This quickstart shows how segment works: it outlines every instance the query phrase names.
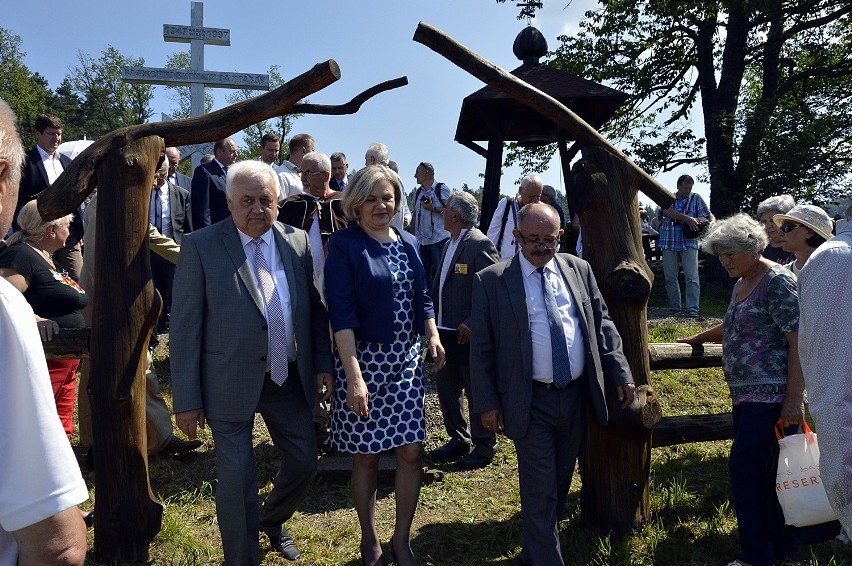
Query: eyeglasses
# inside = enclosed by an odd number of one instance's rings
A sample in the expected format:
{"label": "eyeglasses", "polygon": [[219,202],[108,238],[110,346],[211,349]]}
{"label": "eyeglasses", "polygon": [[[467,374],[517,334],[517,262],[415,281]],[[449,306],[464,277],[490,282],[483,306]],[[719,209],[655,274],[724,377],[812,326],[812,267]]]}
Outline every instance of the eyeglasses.
{"label": "eyeglasses", "polygon": [[790,232],[797,228],[803,225],[790,222],[783,222],[779,228],[780,231],[785,234]]}
{"label": "eyeglasses", "polygon": [[524,245],[529,245],[535,247],[539,247],[549,249],[554,249],[558,244],[558,238],[545,238],[542,240],[531,239],[524,236],[523,234],[519,233],[520,239]]}
{"label": "eyeglasses", "polygon": [[320,175],[321,175],[325,172],[319,171],[315,171],[315,172],[303,170],[301,170],[300,173],[301,176],[305,176],[312,177]]}

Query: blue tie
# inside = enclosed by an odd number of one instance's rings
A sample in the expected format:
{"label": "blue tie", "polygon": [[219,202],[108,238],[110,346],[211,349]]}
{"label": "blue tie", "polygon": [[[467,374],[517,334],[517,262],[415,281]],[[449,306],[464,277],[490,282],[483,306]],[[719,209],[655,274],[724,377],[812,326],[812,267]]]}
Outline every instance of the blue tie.
{"label": "blue tie", "polygon": [[569,358],[565,336],[552,287],[546,280],[544,267],[538,267],[538,271],[541,279],[542,293],[545,303],[550,331],[553,369],[553,385],[559,388],[567,386],[572,378]]}
{"label": "blue tie", "polygon": [[154,208],[154,225],[158,232],[162,234],[163,230],[162,223],[162,212],[161,191],[159,187],[158,187],[153,190]]}

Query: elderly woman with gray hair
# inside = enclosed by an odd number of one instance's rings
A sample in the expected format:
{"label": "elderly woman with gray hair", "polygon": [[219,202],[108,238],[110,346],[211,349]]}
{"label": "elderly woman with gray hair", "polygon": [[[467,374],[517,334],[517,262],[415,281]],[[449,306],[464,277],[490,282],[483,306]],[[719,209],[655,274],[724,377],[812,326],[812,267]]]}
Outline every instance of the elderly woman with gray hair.
{"label": "elderly woman with gray hair", "polygon": [[723,370],[733,403],[734,438],[729,459],[729,470],[738,525],[741,549],[739,557],[728,566],[769,566],[794,550],[784,536],[783,519],[774,491],[778,447],[773,427],[779,418],[791,429],[804,421],[803,391],[804,385],[798,354],[798,296],[795,277],[785,268],[761,256],[769,239],[760,224],[744,213],[714,223],[699,243],[702,250],[716,256],[731,276],[737,278],[723,324],[678,341],[693,344],[722,341],[723,347]]}

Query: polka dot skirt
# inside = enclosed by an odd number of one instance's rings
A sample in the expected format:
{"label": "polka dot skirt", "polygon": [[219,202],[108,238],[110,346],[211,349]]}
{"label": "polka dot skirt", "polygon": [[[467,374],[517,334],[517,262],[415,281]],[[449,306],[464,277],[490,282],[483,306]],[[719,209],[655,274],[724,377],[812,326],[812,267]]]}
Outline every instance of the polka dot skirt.
{"label": "polka dot skirt", "polygon": [[377,453],[400,446],[423,441],[425,437],[424,393],[422,369],[420,364],[421,344],[413,326],[413,271],[410,266],[402,243],[398,241],[384,245],[393,281],[395,316],[394,325],[395,339],[392,344],[356,341],[357,357],[368,392],[369,415],[361,418],[350,410],[346,403],[347,388],[342,363],[336,351],[337,374],[332,409],[332,445],[335,450],[347,453]]}

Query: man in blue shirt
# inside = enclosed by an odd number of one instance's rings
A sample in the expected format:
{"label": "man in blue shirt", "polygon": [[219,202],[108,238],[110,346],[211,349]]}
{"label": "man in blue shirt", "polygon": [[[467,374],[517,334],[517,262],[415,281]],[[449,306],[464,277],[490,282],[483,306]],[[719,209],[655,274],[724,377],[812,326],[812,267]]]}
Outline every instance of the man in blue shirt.
{"label": "man in blue shirt", "polygon": [[675,203],[668,209],[662,212],[664,218],[660,230],[659,247],[662,251],[665,284],[670,306],[669,314],[681,313],[681,293],[678,279],[680,263],[682,263],[685,278],[686,312],[688,316],[695,317],[699,316],[700,287],[698,269],[698,247],[697,238],[687,238],[684,234],[683,228],[685,224],[696,230],[701,219],[716,221],[714,217],[700,195],[691,193],[695,181],[688,174],[678,177]]}

